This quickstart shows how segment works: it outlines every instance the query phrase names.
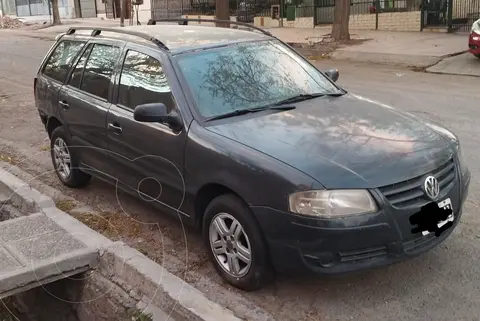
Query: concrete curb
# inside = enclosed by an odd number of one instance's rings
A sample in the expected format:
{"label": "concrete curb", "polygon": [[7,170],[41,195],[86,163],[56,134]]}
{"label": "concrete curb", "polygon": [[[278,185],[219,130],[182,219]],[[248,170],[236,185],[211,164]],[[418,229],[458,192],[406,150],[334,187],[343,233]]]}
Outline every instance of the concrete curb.
{"label": "concrete curb", "polygon": [[430,66],[435,64],[442,60],[442,57],[402,54],[393,54],[379,53],[367,52],[349,51],[337,50],[330,55],[331,58],[335,60],[345,60],[349,61],[367,63],[384,64],[408,67],[414,67],[421,68]]}
{"label": "concrete curb", "polygon": [[[127,287],[131,288],[130,293],[135,298],[135,293],[144,292],[153,293],[155,298],[151,297],[147,300],[141,297],[138,298],[140,306],[145,306],[146,302],[150,302],[148,311],[153,314],[154,320],[163,320],[165,311],[172,311],[170,318],[177,320],[221,321],[241,321],[231,311],[208,299],[202,293],[192,286],[174,275],[136,250],[120,242],[113,242],[85,225],[68,214],[58,209],[51,198],[32,188],[26,183],[4,169],[0,168],[0,193],[6,194],[14,205],[29,210],[29,212],[40,212],[44,214],[68,232],[77,237],[85,244],[98,250],[103,258],[100,264],[108,264],[112,272],[110,277],[115,279],[116,274],[121,276],[114,281],[123,288]],[[155,315],[155,311],[162,311],[163,314]]]}
{"label": "concrete curb", "polygon": [[430,74],[447,75],[457,76],[472,77],[479,78],[480,76],[480,75],[467,74],[463,73],[456,73],[448,72],[432,71],[427,69],[425,72]]}
{"label": "concrete curb", "polygon": [[461,54],[465,52],[465,50],[459,51],[451,54],[440,56],[413,55],[409,54],[400,54],[402,53],[394,54],[367,52],[352,51],[340,49],[330,54],[330,57],[334,60],[345,60],[354,62],[369,63],[392,65],[405,67],[426,68],[433,66],[443,60],[443,59]]}

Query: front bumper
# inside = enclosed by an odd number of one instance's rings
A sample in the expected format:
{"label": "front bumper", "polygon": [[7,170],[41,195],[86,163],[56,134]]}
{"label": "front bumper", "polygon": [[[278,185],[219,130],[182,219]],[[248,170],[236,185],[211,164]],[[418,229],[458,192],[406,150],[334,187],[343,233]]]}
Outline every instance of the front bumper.
{"label": "front bumper", "polygon": [[[454,218],[454,224],[437,237],[433,232],[423,237],[421,233],[412,234],[412,226],[408,218],[419,209],[403,209],[387,208],[377,213],[342,219],[332,220],[322,220],[309,218],[275,210],[267,207],[251,207],[264,233],[269,248],[272,264],[277,271],[285,272],[303,270],[307,270],[318,274],[331,275],[347,273],[390,264],[412,257],[429,250],[438,245],[449,236],[460,220],[463,204],[468,194],[470,175],[468,171],[461,179],[457,179],[455,184],[441,199],[450,198],[452,203]],[[377,192],[376,198],[382,195]]]}
{"label": "front bumper", "polygon": [[475,55],[480,55],[480,34],[478,34],[474,32],[472,32],[469,37],[469,52]]}

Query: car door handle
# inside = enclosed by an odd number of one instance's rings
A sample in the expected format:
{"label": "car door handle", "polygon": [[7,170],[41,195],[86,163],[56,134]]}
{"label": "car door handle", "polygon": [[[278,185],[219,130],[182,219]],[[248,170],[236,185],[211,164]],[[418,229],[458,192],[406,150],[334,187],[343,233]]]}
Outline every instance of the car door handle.
{"label": "car door handle", "polygon": [[108,128],[112,130],[113,132],[115,132],[113,133],[118,135],[122,133],[122,129],[118,124],[110,123],[108,125]]}
{"label": "car door handle", "polygon": [[65,101],[59,101],[60,106],[64,109],[69,109],[69,104]]}

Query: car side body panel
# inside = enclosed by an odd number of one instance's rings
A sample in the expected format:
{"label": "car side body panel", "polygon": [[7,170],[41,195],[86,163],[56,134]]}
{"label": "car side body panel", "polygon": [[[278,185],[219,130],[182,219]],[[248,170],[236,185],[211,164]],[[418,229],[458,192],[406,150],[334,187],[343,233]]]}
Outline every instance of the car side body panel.
{"label": "car side body panel", "polygon": [[[288,210],[288,195],[293,192],[308,189],[323,189],[323,186],[307,175],[292,167],[256,150],[207,130],[194,121],[191,126],[185,152],[185,164],[186,198],[182,210],[188,213],[193,213],[195,196],[201,188],[209,184],[216,184],[226,187],[238,195],[250,206],[265,206],[282,210]],[[245,182],[255,182],[255,184],[245,184]]]}
{"label": "car side body panel", "polygon": [[184,148],[189,126],[192,117],[184,96],[167,55],[146,46],[128,43],[122,53],[122,62],[129,50],[150,56],[159,61],[166,76],[174,101],[169,101],[168,106],[175,105],[175,109],[182,121],[183,127],[180,131],[171,129],[168,125],[159,123],[142,123],[134,120],[133,111],[129,108],[120,104],[118,98],[122,67],[117,69],[113,78],[114,86],[112,98],[112,105],[107,116],[107,131],[109,162],[114,171],[113,175],[119,187],[160,208],[165,209],[167,213],[175,215],[181,214],[185,217],[189,217],[191,213],[184,213],[179,210],[184,200]]}

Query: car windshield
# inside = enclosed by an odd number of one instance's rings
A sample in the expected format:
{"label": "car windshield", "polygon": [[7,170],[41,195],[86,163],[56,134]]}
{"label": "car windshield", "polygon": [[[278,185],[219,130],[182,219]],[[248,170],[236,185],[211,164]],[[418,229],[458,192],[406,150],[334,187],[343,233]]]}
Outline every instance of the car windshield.
{"label": "car windshield", "polygon": [[320,94],[333,94],[341,92],[336,86],[317,70],[292,50],[275,40],[252,43],[246,43],[230,46],[193,52],[177,56],[177,62],[190,88],[201,115],[208,118],[240,110],[257,108],[276,104],[289,98],[301,95]]}

